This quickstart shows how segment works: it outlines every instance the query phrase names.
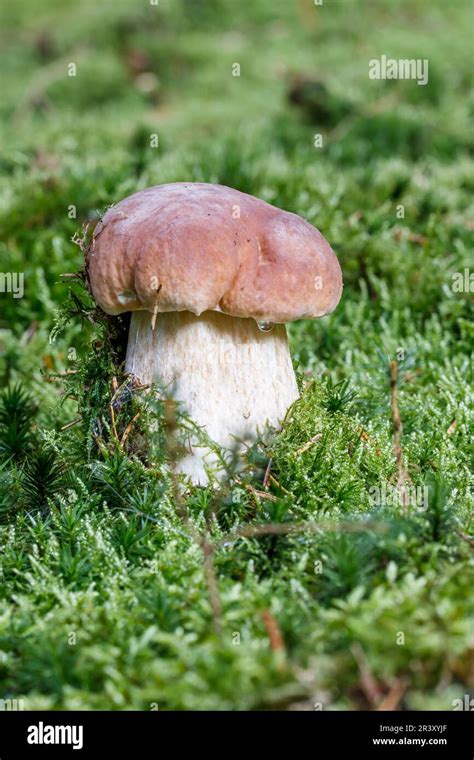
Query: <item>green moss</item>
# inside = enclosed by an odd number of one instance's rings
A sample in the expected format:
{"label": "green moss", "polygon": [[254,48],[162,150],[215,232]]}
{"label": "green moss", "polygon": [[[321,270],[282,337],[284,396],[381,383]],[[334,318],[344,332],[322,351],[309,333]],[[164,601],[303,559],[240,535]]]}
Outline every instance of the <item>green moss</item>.
{"label": "green moss", "polygon": [[[12,2],[4,12],[2,56],[0,219],[2,271],[25,273],[25,298],[0,293],[0,593],[0,677],[4,696],[24,697],[29,709],[285,709],[291,706],[367,709],[358,662],[364,656],[383,694],[402,684],[401,708],[451,709],[472,683],[472,549],[466,537],[472,536],[472,292],[454,292],[452,276],[470,265],[472,170],[469,3],[459,0],[447,13],[444,2],[323,3],[184,1],[132,8],[127,0],[73,4],[50,0],[37,7]],[[169,472],[189,423],[179,410],[130,386],[122,374],[127,320],[106,318],[92,303],[81,277],[60,279],[82,267],[82,253],[71,239],[92,226],[109,205],[144,186],[182,180],[222,182],[302,215],[321,230],[339,255],[346,283],[343,298],[334,315],[288,326],[302,393],[279,434],[249,450],[245,470],[224,484],[182,491]],[[397,477],[391,416],[389,362],[397,359],[404,465],[412,488],[428,489],[427,509],[412,502],[405,511],[391,497]],[[412,58],[429,58],[430,83],[368,80],[368,58],[381,54]],[[213,557],[219,597],[217,613],[202,552],[204,536],[216,545]],[[271,649],[262,611],[275,621],[285,642],[285,658]],[[284,532],[253,536],[251,530],[269,522]],[[70,62],[77,63],[77,77],[67,77]],[[323,148],[314,148],[314,134],[322,133]],[[149,145],[152,133],[160,137],[157,150]],[[234,62],[241,64],[240,78],[231,75]]]}

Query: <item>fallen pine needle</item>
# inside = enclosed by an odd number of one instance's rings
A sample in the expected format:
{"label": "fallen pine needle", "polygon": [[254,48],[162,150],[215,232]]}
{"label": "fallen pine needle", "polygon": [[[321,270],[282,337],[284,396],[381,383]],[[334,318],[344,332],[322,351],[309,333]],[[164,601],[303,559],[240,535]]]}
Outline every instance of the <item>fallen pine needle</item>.
{"label": "fallen pine needle", "polygon": [[272,494],[257,489],[250,485],[246,485],[246,489],[255,495],[265,500],[273,501],[274,502],[278,501],[277,497]]}
{"label": "fallen pine needle", "polygon": [[261,614],[262,619],[266,629],[270,643],[271,649],[281,657],[280,664],[280,668],[285,666],[284,658],[286,654],[284,640],[281,631],[275,618],[268,610],[264,610]]}
{"label": "fallen pine needle", "polygon": [[139,417],[140,416],[140,412],[138,412],[133,418],[127,426],[122,436],[120,443],[121,447],[123,447],[130,433],[133,426],[133,425]]}
{"label": "fallen pine needle", "polygon": [[78,424],[82,421],[82,417],[80,417],[76,419],[69,422],[60,428],[61,431],[64,431]]}
{"label": "fallen pine needle", "polygon": [[268,486],[268,482],[269,480],[272,463],[272,459],[270,458],[267,465],[263,480],[263,486],[266,487]]}
{"label": "fallen pine needle", "polygon": [[313,445],[317,442],[319,441],[323,434],[319,433],[314,436],[295,452],[295,456],[298,456],[303,453],[307,450]]}

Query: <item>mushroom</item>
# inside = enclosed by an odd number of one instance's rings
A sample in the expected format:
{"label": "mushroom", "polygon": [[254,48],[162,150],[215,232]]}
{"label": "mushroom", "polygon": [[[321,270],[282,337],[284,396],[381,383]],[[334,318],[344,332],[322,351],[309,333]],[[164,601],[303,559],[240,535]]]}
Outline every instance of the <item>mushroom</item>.
{"label": "mushroom", "polygon": [[[265,434],[269,427],[278,429],[289,407],[299,396],[284,324],[293,320],[323,316],[335,310],[342,293],[342,274],[337,258],[322,234],[301,217],[269,205],[261,200],[228,187],[202,183],[174,183],[152,187],[136,193],[109,209],[96,227],[87,256],[89,282],[95,300],[106,313],[113,315],[132,311],[126,357],[125,370],[147,384],[155,384],[172,393],[195,423],[215,442],[228,451],[242,446]],[[198,485],[208,482],[208,467],[217,467],[216,455],[195,436],[190,437],[188,452],[176,467]]]}

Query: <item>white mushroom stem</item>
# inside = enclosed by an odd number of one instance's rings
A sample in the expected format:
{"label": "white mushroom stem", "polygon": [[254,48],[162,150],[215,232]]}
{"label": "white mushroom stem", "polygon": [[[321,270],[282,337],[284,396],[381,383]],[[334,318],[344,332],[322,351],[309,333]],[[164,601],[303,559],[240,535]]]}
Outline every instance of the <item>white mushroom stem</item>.
{"label": "white mushroom stem", "polygon": [[[264,435],[269,426],[278,428],[289,407],[299,396],[284,325],[275,325],[270,332],[262,332],[254,320],[232,317],[219,312],[209,311],[198,317],[189,312],[159,313],[153,330],[151,313],[144,311],[132,312],[126,360],[126,372],[131,373],[147,384],[156,383],[166,394],[181,402],[181,408],[199,426],[204,428],[208,436],[226,450],[235,450],[254,441],[258,434]],[[176,470],[185,474],[196,484],[205,484],[208,480],[205,465],[216,467],[216,456],[193,437],[189,443],[189,452],[177,464]]]}

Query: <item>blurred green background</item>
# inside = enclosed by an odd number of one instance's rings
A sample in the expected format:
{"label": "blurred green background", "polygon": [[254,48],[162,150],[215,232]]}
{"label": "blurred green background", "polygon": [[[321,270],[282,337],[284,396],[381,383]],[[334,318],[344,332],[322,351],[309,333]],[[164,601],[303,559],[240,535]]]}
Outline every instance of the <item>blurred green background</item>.
{"label": "blurred green background", "polygon": [[[9,389],[20,380],[30,400],[21,424],[18,399],[1,396],[0,435],[4,440],[0,487],[1,536],[0,695],[24,696],[29,707],[97,708],[230,709],[313,707],[356,709],[374,707],[361,682],[361,658],[366,658],[383,698],[398,707],[448,709],[472,684],[474,653],[468,591],[473,582],[472,547],[466,539],[472,532],[472,291],[454,292],[452,276],[472,266],[473,113],[472,76],[473,5],[467,0],[325,0],[320,7],[309,0],[158,0],[96,0],[11,3],[1,0],[0,271],[25,273],[25,298],[0,293],[0,384]],[[342,303],[330,318],[290,325],[291,347],[303,379],[317,379],[299,415],[275,444],[274,458],[285,497],[259,502],[257,520],[310,519],[323,512],[333,518],[371,516],[367,493],[373,483],[394,482],[388,361],[398,359],[404,455],[414,485],[432,484],[431,512],[421,515],[388,510],[389,536],[344,534],[306,539],[247,541],[217,561],[223,608],[223,639],[215,636],[198,549],[180,536],[169,495],[155,494],[149,476],[127,460],[90,454],[86,430],[59,431],[77,415],[76,403],[44,375],[87,366],[95,329],[73,320],[53,343],[48,340],[57,309],[67,301],[68,286],[59,275],[78,271],[83,255],[71,238],[95,223],[107,206],[146,186],[182,180],[224,183],[305,217],[322,231],[339,257],[346,283]],[[429,82],[368,79],[369,60],[380,57],[429,59]],[[283,632],[287,659],[284,668],[270,649],[261,609],[269,609]],[[320,426],[327,435],[327,452],[319,460],[310,448],[297,466],[293,454]],[[246,497],[236,489],[226,496],[226,526],[248,517]],[[189,505],[197,524],[213,499],[205,492],[191,494]],[[348,439],[360,447],[361,429],[374,449],[347,463]],[[24,422],[28,460],[14,440]],[[322,556],[328,571],[317,579],[310,567]],[[137,519],[148,499],[156,522]],[[61,467],[77,477],[60,488]],[[104,480],[123,496],[116,506]],[[398,631],[407,633],[404,646],[394,644]],[[234,631],[243,633],[240,647],[231,642]],[[67,643],[70,631],[77,631],[78,645]],[[46,473],[43,491],[31,487]],[[347,399],[333,388],[352,388]]]}

